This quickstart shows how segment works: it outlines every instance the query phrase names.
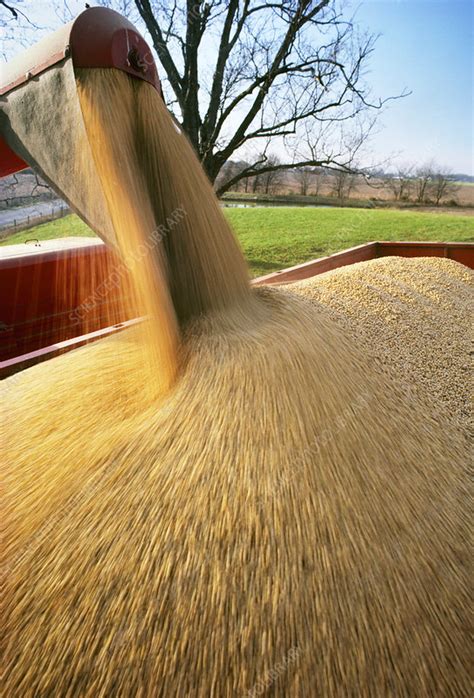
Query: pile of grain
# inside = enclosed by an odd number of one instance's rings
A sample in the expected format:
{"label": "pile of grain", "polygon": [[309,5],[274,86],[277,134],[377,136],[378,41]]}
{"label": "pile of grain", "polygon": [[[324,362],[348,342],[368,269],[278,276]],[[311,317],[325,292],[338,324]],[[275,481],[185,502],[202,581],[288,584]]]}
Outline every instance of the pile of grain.
{"label": "pile of grain", "polygon": [[[373,368],[355,342],[333,322],[328,311],[282,289],[250,289],[244,262],[194,155],[167,115],[152,86],[121,77],[99,70],[95,76],[80,75],[81,104],[122,254],[133,265],[137,300],[150,314],[148,324],[39,365],[4,381],[5,417],[0,428],[5,460],[5,547],[2,555],[5,689],[8,696],[219,696],[310,696],[461,695],[467,691],[468,515],[464,476],[467,453],[448,423],[438,423],[415,397],[407,406],[405,390]],[[187,214],[155,239],[154,231],[179,203]],[[136,255],[143,244],[149,255]],[[157,372],[157,386],[147,390]]]}
{"label": "pile of grain", "polygon": [[428,399],[445,410],[461,427],[468,428],[472,418],[472,408],[469,377],[472,340],[469,330],[473,303],[473,271],[451,260],[442,258],[408,258],[389,257],[347,266],[288,286],[292,291],[328,308],[337,322],[376,362],[395,374],[399,380],[421,391],[424,399]]}
{"label": "pile of grain", "polygon": [[469,651],[464,629],[467,604],[467,499],[462,480],[466,458],[446,424],[442,429],[414,402],[407,410],[397,386],[376,375],[349,339],[318,309],[280,290],[258,290],[247,308],[240,304],[192,323],[184,337],[185,370],[163,402],[142,402],[135,388],[142,382],[141,357],[133,336],[123,335],[79,350],[9,379],[6,412],[6,581],[4,598],[8,695],[228,696],[262,694],[270,678],[272,696],[349,695],[355,686],[359,695],[393,695],[464,694]]}

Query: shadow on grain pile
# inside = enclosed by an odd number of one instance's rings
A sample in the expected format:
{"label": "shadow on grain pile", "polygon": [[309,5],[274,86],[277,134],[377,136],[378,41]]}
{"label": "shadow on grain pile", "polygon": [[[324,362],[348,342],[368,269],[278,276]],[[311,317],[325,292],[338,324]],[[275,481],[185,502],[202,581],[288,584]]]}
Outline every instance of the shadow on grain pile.
{"label": "shadow on grain pile", "polygon": [[[176,140],[165,130],[167,153],[151,150],[167,175],[148,171],[147,186],[155,220],[160,220],[160,186],[167,188],[172,205],[189,193],[187,216],[172,229],[157,260],[163,284],[155,293],[169,295],[171,359],[154,390],[145,389],[160,365],[152,359],[156,320],[151,309],[151,332],[135,329],[73,352],[5,380],[6,512],[4,605],[6,689],[10,696],[307,696],[464,695],[467,680],[468,646],[464,629],[467,604],[466,496],[463,473],[466,456],[447,425],[438,425],[415,400],[407,405],[405,393],[387,378],[374,372],[357,346],[340,331],[324,309],[279,289],[250,290],[241,256],[213,199],[203,174],[182,137]],[[118,91],[136,90],[149,119],[151,104],[159,128],[174,129],[152,87],[125,78]],[[170,164],[180,156],[178,172]]]}

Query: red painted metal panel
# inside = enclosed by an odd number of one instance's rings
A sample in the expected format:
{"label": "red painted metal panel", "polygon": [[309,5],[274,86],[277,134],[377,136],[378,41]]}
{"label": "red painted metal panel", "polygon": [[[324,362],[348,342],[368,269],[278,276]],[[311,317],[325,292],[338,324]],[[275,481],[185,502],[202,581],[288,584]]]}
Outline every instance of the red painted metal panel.
{"label": "red painted metal panel", "polygon": [[455,261],[462,264],[472,269],[474,268],[474,249],[469,249],[465,247],[450,247],[446,256]]}
{"label": "red painted metal panel", "polygon": [[474,268],[474,246],[472,243],[452,242],[384,242],[378,242],[377,252],[377,256],[429,257],[433,256],[440,257],[446,257],[472,268]]}
{"label": "red painted metal panel", "polygon": [[25,354],[49,345],[92,332],[130,319],[126,309],[131,293],[126,271],[112,251],[103,244],[69,250],[34,253],[18,257],[0,259],[0,320],[2,329],[0,336],[0,360],[4,361],[20,354]]}
{"label": "red painted metal panel", "polygon": [[86,10],[77,17],[72,26],[70,37],[70,45],[74,68],[114,67],[152,84],[161,95],[161,88],[155,63],[150,47],[127,19],[118,13],[110,9],[102,7],[94,7]]}
{"label": "red painted metal panel", "polygon": [[474,269],[474,243],[440,242],[382,242],[369,243],[325,257],[321,258],[274,273],[254,279],[255,284],[272,284],[287,283],[311,277],[345,265],[369,260],[376,257],[385,256],[419,257],[424,256],[448,257]]}
{"label": "red painted metal panel", "polygon": [[80,347],[86,344],[111,335],[128,328],[142,321],[142,318],[136,318],[89,333],[85,335],[78,336],[25,354],[17,355],[10,359],[4,361],[0,361],[0,378],[5,378],[12,374],[25,369],[33,365],[47,360],[66,352]]}
{"label": "red painted metal panel", "polygon": [[7,144],[0,136],[0,178],[4,177],[22,170],[28,167],[28,164],[23,161]]}

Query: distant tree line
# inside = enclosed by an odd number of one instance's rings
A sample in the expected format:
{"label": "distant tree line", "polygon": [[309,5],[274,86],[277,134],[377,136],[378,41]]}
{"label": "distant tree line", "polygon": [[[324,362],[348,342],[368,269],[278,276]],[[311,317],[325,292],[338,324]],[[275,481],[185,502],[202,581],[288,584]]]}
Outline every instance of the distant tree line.
{"label": "distant tree line", "polygon": [[[372,175],[361,174],[354,164],[353,169],[334,169],[323,167],[304,166],[291,170],[280,169],[268,170],[266,165],[278,166],[281,161],[277,155],[268,155],[258,157],[265,163],[260,174],[256,165],[257,174],[238,179],[229,191],[259,194],[293,193],[302,196],[318,196],[322,194],[333,197],[342,201],[350,198],[357,190],[361,183],[367,183],[373,188],[374,194],[381,190],[390,192],[390,198],[398,202],[409,202],[427,205],[455,204],[459,185],[455,177],[446,169],[433,162],[426,163],[417,167],[413,165],[399,165],[390,174],[382,171],[370,173]],[[245,171],[248,165],[245,161],[239,162],[229,161],[224,167],[220,177],[227,179],[237,178],[239,173]],[[215,185],[219,187],[219,177]]]}
{"label": "distant tree line", "polygon": [[386,179],[395,200],[400,201],[413,201],[420,204],[433,204],[437,206],[444,202],[455,202],[459,186],[451,173],[434,162],[430,162],[417,167],[410,165],[402,165],[397,168],[395,173]]}

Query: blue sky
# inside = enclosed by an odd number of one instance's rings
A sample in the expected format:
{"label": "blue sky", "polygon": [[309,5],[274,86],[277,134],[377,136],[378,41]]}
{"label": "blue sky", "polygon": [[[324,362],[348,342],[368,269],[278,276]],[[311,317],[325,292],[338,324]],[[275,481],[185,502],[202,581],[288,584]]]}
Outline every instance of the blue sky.
{"label": "blue sky", "polygon": [[357,18],[361,25],[381,34],[371,64],[371,72],[368,78],[377,96],[398,94],[405,87],[413,91],[412,95],[398,102],[393,102],[381,119],[384,129],[373,138],[374,155],[381,157],[402,151],[396,160],[411,162],[421,162],[433,159],[455,171],[474,175],[473,134],[473,60],[474,55],[473,36],[474,0],[364,0],[358,5]]}
{"label": "blue sky", "polygon": [[[456,172],[474,175],[473,130],[473,63],[474,51],[473,40],[474,0],[343,0],[349,3],[349,12],[356,12],[356,19],[361,27],[380,34],[367,77],[375,97],[399,94],[405,88],[413,92],[410,96],[396,102],[391,102],[381,117],[379,131],[373,138],[370,156],[371,162],[381,162],[390,157],[393,162],[418,164],[432,160]],[[58,0],[17,0],[21,7],[47,31],[61,24],[64,19],[63,4]],[[43,32],[25,27],[22,44],[28,44],[37,40]],[[74,15],[84,9],[84,0],[69,0],[67,5]],[[6,56],[21,49],[21,43],[4,42]]]}

